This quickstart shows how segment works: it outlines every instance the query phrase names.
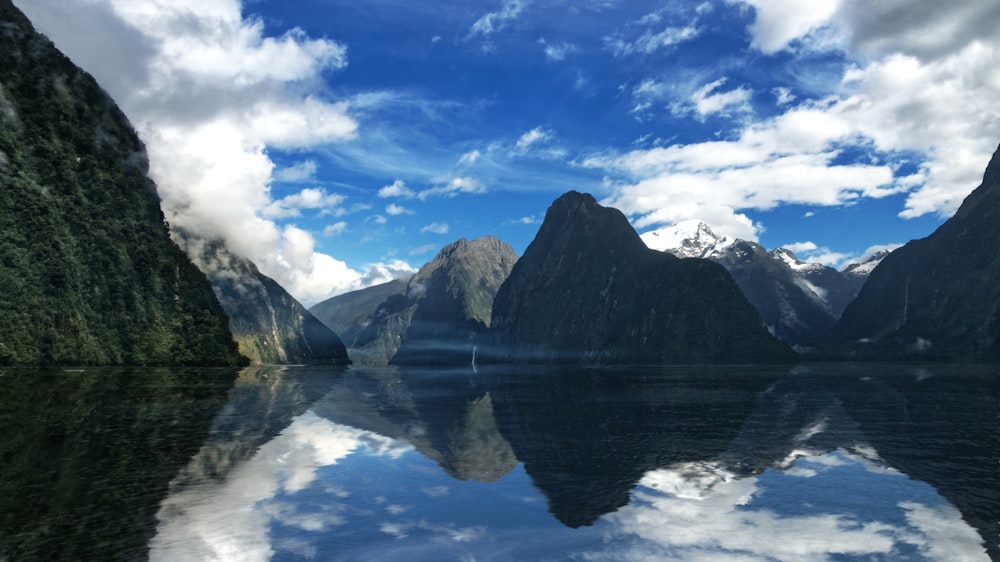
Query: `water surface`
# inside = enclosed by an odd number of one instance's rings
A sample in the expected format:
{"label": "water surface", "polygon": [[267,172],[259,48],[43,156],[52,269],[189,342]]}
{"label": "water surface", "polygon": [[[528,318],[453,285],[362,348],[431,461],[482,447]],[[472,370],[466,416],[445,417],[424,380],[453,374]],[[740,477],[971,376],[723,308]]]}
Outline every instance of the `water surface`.
{"label": "water surface", "polygon": [[620,368],[608,369],[496,367],[457,370],[353,367],[349,369],[251,368],[241,372],[142,370],[1,370],[0,430],[4,432],[0,560],[263,560],[943,560],[998,560],[998,369],[984,366],[809,365],[792,368],[752,367]]}

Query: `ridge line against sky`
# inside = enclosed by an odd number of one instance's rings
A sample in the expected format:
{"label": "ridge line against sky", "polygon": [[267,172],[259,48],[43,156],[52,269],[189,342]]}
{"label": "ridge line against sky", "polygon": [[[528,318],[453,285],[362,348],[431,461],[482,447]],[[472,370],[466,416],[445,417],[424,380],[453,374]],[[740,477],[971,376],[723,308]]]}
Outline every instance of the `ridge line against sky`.
{"label": "ridge line against sky", "polygon": [[694,219],[706,222],[716,234],[795,248],[803,259],[841,266],[872,249],[927,236],[977,187],[1000,135],[1000,4],[993,0],[921,1],[915,0],[791,2],[780,0],[717,0],[700,2],[542,1],[436,2],[317,0],[14,0],[41,32],[100,82],[133,121],[148,150],[168,221],[206,238],[221,238],[306,304],[412,272],[444,245],[460,237],[498,236],[522,253],[551,201],[569,189],[592,192],[605,204],[622,209],[641,233]]}

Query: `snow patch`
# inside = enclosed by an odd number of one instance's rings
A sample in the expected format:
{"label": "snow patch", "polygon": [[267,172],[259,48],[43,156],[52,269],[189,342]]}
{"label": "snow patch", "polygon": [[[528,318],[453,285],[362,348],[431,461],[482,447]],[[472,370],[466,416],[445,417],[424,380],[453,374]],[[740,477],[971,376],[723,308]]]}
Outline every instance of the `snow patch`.
{"label": "snow patch", "polygon": [[694,219],[677,223],[673,225],[644,233],[639,236],[650,249],[667,252],[682,258],[707,258],[721,253],[734,244],[735,240],[728,237],[721,237],[715,234],[708,225],[703,222]]}

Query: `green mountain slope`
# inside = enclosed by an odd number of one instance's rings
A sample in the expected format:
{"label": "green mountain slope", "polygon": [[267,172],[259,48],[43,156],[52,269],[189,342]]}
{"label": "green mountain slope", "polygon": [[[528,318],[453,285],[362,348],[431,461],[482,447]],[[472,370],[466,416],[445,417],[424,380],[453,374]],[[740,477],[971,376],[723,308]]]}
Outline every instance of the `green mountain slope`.
{"label": "green mountain slope", "polygon": [[157,364],[234,364],[242,361],[228,329],[228,321],[204,276],[169,238],[153,182],[146,176],[147,164],[144,147],[122,113],[90,76],[75,66],[45,38],[35,32],[26,18],[7,0],[0,0],[0,277],[0,363]]}

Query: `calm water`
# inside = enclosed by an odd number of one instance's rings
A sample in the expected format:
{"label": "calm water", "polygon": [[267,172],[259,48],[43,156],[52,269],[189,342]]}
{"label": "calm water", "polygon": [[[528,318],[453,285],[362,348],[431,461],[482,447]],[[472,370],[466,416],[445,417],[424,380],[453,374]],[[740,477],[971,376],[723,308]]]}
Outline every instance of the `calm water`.
{"label": "calm water", "polygon": [[499,367],[445,371],[401,368],[196,370],[41,370],[0,368],[0,560],[318,560],[322,561],[735,560],[999,560],[1000,476],[998,368],[977,366],[814,365],[791,368],[619,368],[603,370]]}

